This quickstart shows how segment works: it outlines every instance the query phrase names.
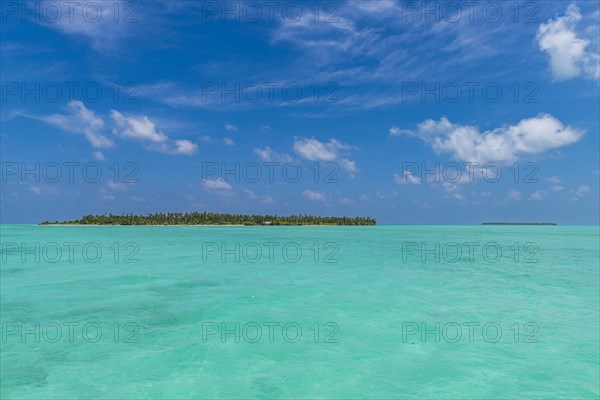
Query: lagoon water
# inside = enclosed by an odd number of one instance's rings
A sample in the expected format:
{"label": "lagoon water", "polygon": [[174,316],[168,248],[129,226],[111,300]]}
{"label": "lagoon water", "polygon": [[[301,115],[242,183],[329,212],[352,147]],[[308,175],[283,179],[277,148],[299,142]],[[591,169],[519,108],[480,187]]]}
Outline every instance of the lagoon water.
{"label": "lagoon water", "polygon": [[2,326],[1,399],[130,398],[418,398],[447,399],[474,398],[597,399],[599,395],[600,334],[599,227],[537,226],[386,226],[364,227],[121,227],[1,225],[2,249],[0,309]]}

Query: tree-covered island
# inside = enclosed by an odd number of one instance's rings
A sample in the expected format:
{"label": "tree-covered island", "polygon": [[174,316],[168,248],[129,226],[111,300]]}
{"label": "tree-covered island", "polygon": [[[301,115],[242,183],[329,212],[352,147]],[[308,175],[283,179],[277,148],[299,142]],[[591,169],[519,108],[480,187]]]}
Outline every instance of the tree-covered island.
{"label": "tree-covered island", "polygon": [[110,214],[98,215],[85,215],[80,220],[67,221],[43,222],[39,225],[244,225],[248,226],[277,225],[324,225],[355,226],[376,225],[376,219],[368,217],[327,217],[306,215],[293,215],[287,216],[265,215],[231,214],[200,212],[192,212],[190,213],[158,213],[142,215],[127,214],[117,215]]}

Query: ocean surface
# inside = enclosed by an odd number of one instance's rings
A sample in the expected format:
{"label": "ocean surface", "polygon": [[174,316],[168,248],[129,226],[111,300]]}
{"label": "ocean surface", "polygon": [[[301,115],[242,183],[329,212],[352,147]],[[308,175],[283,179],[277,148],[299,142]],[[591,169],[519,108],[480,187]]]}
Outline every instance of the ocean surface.
{"label": "ocean surface", "polygon": [[2,329],[0,377],[2,399],[293,398],[533,399],[595,399],[599,398],[600,332],[600,236],[598,227],[540,226],[387,226],[361,227],[120,227],[1,225],[0,305]]}

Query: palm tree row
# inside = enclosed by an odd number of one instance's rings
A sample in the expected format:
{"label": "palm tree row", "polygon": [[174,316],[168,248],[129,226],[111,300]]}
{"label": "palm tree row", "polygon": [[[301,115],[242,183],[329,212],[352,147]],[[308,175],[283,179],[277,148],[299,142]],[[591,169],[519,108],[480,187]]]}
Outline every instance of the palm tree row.
{"label": "palm tree row", "polygon": [[196,212],[189,213],[158,213],[142,215],[127,214],[117,215],[112,214],[96,215],[86,215],[76,221],[52,222],[45,221],[40,225],[57,224],[102,225],[376,225],[375,219],[368,217],[326,217],[306,215],[277,216],[273,215],[260,215]]}

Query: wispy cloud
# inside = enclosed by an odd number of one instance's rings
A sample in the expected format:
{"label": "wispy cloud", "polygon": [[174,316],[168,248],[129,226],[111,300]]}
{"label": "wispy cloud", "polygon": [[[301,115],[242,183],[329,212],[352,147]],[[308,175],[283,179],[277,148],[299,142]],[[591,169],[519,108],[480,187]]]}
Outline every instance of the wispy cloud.
{"label": "wispy cloud", "polygon": [[[27,1],[29,9],[42,9],[47,11],[40,13],[39,23],[44,27],[71,36],[85,40],[97,52],[113,55],[122,49],[125,37],[132,37],[147,25],[141,23],[143,18],[148,25],[151,13],[146,13],[142,16],[144,9],[139,4],[125,0],[86,0],[70,3],[58,3],[51,0],[45,0],[40,2],[34,1]],[[53,15],[53,7],[58,10]]]}
{"label": "wispy cloud", "polygon": [[[112,122],[112,134],[118,138],[132,140],[143,143],[145,148],[152,150],[174,155],[193,155],[198,149],[198,144],[186,139],[172,139],[162,132],[150,118],[144,115],[140,116],[124,115],[116,110],[111,110],[110,114]],[[102,149],[114,147],[115,143],[113,139],[105,134],[105,125],[105,120],[90,110],[80,101],[75,100],[68,102],[65,108],[66,113],[43,116],[27,114],[21,112],[16,114],[29,118],[39,120],[59,128],[65,131],[82,134],[94,148]],[[93,151],[94,159],[101,160],[105,158],[103,153],[99,151]]]}
{"label": "wispy cloud", "polygon": [[25,114],[21,113],[20,115],[30,118],[40,120],[68,132],[83,134],[85,137],[94,148],[109,148],[114,146],[114,141],[102,133],[105,124],[103,119],[85,107],[81,101],[74,100],[69,102],[66,107],[66,114],[55,114],[47,116],[41,116]]}

